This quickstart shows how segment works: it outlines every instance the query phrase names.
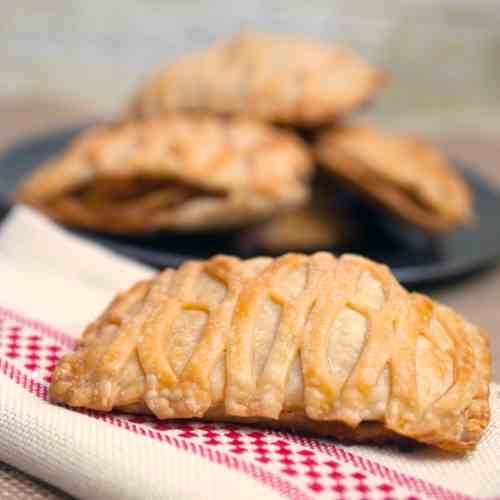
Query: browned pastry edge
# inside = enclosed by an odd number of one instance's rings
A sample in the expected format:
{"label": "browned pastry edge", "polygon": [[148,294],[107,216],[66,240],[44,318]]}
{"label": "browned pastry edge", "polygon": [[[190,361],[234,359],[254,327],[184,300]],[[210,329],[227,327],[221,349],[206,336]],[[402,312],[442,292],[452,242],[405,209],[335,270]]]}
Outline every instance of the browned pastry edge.
{"label": "browned pastry edge", "polygon": [[[315,145],[315,155],[320,165],[329,173],[339,177],[353,188],[364,194],[371,200],[398,217],[431,233],[440,233],[449,231],[472,222],[474,218],[472,194],[466,183],[437,150],[430,144],[420,139],[392,136],[393,145],[411,144],[411,149],[425,151],[437,156],[430,168],[422,170],[418,181],[419,185],[403,185],[396,179],[376,172],[371,162],[376,161],[384,162],[385,150],[378,150],[377,158],[365,156],[360,152],[363,147],[363,138],[357,145],[345,146],[337,137],[345,134],[369,131],[374,134],[387,134],[372,127],[362,126],[340,126],[320,134]],[[431,175],[452,189],[453,200],[443,197],[441,207],[431,206],[422,196],[421,188],[425,188],[426,178]],[[386,160],[388,168],[395,170],[404,168],[404,160],[396,164],[390,157]],[[447,203],[454,203],[453,211],[449,210]],[[411,150],[406,153],[411,156]]]}
{"label": "browned pastry edge", "polygon": [[[390,443],[411,446],[416,442],[389,429],[379,422],[362,422],[358,427],[353,428],[341,422],[328,422],[311,420],[302,413],[281,413],[279,420],[238,417],[229,417],[225,412],[223,406],[210,408],[201,421],[208,421],[256,426],[266,429],[275,429],[281,431],[299,432],[317,436],[326,437],[347,444],[365,443],[380,444]],[[140,405],[128,405],[130,406],[117,407],[116,410],[126,413],[153,416],[146,406]]]}

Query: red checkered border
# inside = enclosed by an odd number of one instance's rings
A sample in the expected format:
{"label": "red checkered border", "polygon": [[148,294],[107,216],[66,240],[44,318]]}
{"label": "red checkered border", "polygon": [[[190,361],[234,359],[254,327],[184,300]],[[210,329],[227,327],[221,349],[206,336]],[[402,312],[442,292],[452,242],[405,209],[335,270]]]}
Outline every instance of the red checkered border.
{"label": "red checkered border", "polygon": [[[284,497],[296,500],[311,500],[315,497],[293,484],[285,477],[266,470],[262,467],[233,455],[163,433],[115,416],[87,410],[79,410],[79,412],[151,439],[156,440],[205,458],[213,462],[246,474],[271,488]],[[474,497],[455,492],[421,479],[394,470],[346,450],[342,447],[304,436],[288,433],[280,433],[280,437],[305,448],[319,451],[340,463],[348,464],[363,472],[383,480],[395,486],[401,487],[412,493],[438,500],[474,500]],[[7,318],[49,337],[68,350],[73,349],[75,342],[71,337],[39,321],[33,320],[6,308],[0,307],[0,318]],[[0,371],[16,383],[41,399],[48,401],[48,385],[36,380],[16,367],[5,358],[0,357]],[[334,498],[346,500],[341,490]],[[418,500],[415,495],[405,496],[405,500]],[[494,497],[486,500],[500,500],[500,497]],[[396,500],[392,495],[386,498]],[[359,477],[365,477],[360,472]]]}

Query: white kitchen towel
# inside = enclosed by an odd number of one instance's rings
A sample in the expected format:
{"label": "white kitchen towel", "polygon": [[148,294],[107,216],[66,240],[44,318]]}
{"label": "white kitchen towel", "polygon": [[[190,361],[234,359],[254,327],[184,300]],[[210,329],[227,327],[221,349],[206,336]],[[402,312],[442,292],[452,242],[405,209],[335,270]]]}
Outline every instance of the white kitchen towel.
{"label": "white kitchen towel", "polygon": [[70,350],[85,324],[94,319],[117,291],[150,274],[151,270],[72,236],[28,208],[17,207],[0,228],[0,459],[83,499],[272,499],[282,497],[294,499],[371,499],[375,500],[431,498],[442,499],[500,498],[500,386],[492,385],[492,421],[477,450],[462,458],[427,448],[409,452],[389,447],[343,446],[329,440],[227,424],[158,421],[152,418],[72,410],[47,402],[47,389],[52,369],[62,353]]}

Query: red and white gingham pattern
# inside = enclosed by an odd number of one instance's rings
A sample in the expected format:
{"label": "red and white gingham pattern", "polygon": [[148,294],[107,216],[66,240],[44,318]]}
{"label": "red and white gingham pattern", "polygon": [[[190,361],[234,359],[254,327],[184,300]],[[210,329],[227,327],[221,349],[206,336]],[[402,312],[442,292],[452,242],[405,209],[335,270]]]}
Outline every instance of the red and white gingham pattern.
{"label": "red and white gingham pattern", "polygon": [[[138,417],[115,414],[108,415],[90,411],[81,411],[90,416],[141,435],[187,451],[248,475],[265,484],[283,496],[294,499],[383,500],[432,498],[443,500],[464,500],[472,498],[393,470],[354,454],[328,440],[311,438],[284,432],[264,430],[236,425],[196,422],[175,422],[161,421],[148,417]],[[38,322],[26,319],[8,310],[0,308],[0,370],[23,387],[43,399],[47,399],[47,389],[52,370],[62,353],[72,348],[74,343],[72,339]]]}

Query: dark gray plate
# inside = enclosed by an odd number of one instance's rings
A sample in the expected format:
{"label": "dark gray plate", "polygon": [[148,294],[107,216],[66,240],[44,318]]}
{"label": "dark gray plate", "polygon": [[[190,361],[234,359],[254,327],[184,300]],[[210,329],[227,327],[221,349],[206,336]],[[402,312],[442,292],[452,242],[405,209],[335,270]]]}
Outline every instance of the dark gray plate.
{"label": "dark gray plate", "polygon": [[[343,191],[339,194],[357,215],[363,228],[359,237],[347,247],[331,249],[335,252],[355,252],[388,264],[400,281],[410,286],[426,285],[455,279],[494,264],[500,257],[500,194],[490,188],[485,182],[462,166],[456,165],[462,170],[474,193],[478,220],[476,224],[448,235],[437,237],[429,237],[391,217],[375,208],[366,204],[347,191]],[[207,234],[191,236],[160,234],[148,237],[119,237],[87,232],[78,233],[118,252],[157,267],[177,266],[188,257],[204,257],[219,253],[237,254],[245,257],[262,252],[240,244],[240,238],[234,233]],[[8,211],[15,187],[21,178],[30,172],[41,162],[62,149],[75,134],[81,131],[82,127],[58,132],[20,144],[9,151],[0,158],[0,205],[4,214]]]}

